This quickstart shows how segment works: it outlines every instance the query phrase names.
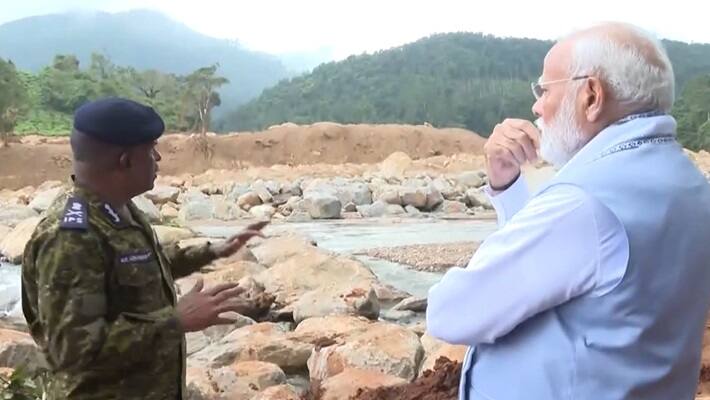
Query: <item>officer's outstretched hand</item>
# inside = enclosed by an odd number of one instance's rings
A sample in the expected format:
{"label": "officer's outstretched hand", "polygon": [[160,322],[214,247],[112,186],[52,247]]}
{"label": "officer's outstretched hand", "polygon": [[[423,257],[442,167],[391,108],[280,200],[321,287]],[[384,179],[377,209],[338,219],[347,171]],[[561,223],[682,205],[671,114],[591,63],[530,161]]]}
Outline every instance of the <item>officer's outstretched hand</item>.
{"label": "officer's outstretched hand", "polygon": [[262,221],[249,225],[246,229],[231,237],[221,243],[213,245],[212,248],[215,254],[218,258],[229,257],[241,249],[248,241],[254,237],[260,237],[265,238],[261,231],[270,221]]}
{"label": "officer's outstretched hand", "polygon": [[219,317],[220,314],[230,311],[241,313],[250,308],[248,300],[236,297],[244,291],[235,283],[226,283],[220,284],[208,289],[204,290],[204,280],[200,277],[193,288],[178,301],[177,308],[177,313],[180,324],[185,332],[190,332],[202,330],[211,326],[221,324],[229,324],[235,322],[230,319]]}

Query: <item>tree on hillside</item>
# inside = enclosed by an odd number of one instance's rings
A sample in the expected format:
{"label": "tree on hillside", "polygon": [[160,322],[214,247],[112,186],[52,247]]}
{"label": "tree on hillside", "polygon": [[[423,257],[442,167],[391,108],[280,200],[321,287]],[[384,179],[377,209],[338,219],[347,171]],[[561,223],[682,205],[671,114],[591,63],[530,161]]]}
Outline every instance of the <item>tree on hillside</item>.
{"label": "tree on hillside", "polygon": [[27,94],[25,89],[12,62],[0,59],[0,98],[0,136],[2,136],[2,145],[7,147],[9,134],[13,132],[18,120],[18,117],[27,104]]}
{"label": "tree on hillside", "polygon": [[226,78],[215,75],[220,64],[215,64],[211,66],[200,68],[189,75],[185,78],[186,86],[185,94],[187,102],[195,113],[201,134],[204,136],[210,127],[212,109],[221,104],[221,99],[217,90],[221,86],[229,82]]}
{"label": "tree on hillside", "polygon": [[52,110],[70,114],[78,107],[91,99],[99,97],[103,94],[97,88],[96,82],[89,73],[79,70],[79,60],[74,55],[57,55],[52,65],[43,69],[39,76],[41,92],[41,100],[43,104]]}

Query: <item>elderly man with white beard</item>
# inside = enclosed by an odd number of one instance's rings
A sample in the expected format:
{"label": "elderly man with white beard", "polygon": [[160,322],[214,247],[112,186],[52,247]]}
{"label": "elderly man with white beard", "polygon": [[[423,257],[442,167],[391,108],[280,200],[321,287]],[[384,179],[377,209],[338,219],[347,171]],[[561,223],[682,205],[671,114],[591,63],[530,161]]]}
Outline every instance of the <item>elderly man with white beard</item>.
{"label": "elderly man with white beard", "polygon": [[[466,268],[452,268],[428,293],[427,328],[430,334],[447,342],[469,346],[461,375],[460,399],[476,400],[555,399],[596,400],[611,399],[676,400],[693,398],[699,375],[701,345],[710,299],[710,186],[675,140],[676,123],[669,114],[674,100],[674,75],[669,59],[658,40],[633,25],[606,23],[574,33],[557,42],[545,57],[542,76],[533,86],[538,130],[530,121],[509,119],[496,126],[485,146],[489,183],[487,190],[498,214],[499,229],[482,244]],[[538,149],[540,157],[557,167],[557,175],[531,196],[521,175],[521,165],[536,160]]]}

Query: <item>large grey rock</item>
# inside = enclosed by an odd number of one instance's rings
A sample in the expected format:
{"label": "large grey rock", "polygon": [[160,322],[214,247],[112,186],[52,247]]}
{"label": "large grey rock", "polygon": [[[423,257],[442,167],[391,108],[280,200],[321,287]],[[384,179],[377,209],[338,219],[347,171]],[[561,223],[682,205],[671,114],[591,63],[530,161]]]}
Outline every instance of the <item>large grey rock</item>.
{"label": "large grey rock", "polygon": [[147,216],[150,222],[157,222],[161,221],[161,215],[160,211],[156,205],[150,200],[143,195],[133,197],[132,201],[140,211],[141,211]]}
{"label": "large grey rock", "polygon": [[262,219],[269,219],[276,213],[276,209],[272,205],[268,204],[263,204],[250,208],[249,213],[255,217]]}
{"label": "large grey rock", "polygon": [[397,216],[406,214],[406,210],[400,205],[397,205],[391,204],[386,206],[386,215],[393,216]]}
{"label": "large grey rock", "polygon": [[386,189],[379,193],[376,200],[389,204],[398,205],[402,205],[402,199],[400,195],[399,188],[395,187],[391,187],[390,189]]}
{"label": "large grey rock", "polygon": [[311,217],[315,219],[335,219],[340,217],[342,205],[339,199],[332,194],[324,193],[311,193],[306,194],[305,200],[307,204],[308,211]]}
{"label": "large grey rock", "polygon": [[172,186],[163,185],[159,185],[154,187],[151,191],[145,193],[145,197],[150,200],[154,203],[158,205],[162,205],[169,202],[177,202],[178,197],[180,194],[180,189]]}
{"label": "large grey rock", "polygon": [[163,219],[168,220],[172,220],[178,217],[178,213],[179,213],[177,205],[173,203],[167,203],[162,205],[160,209],[160,213]]}
{"label": "large grey rock", "polygon": [[187,222],[197,220],[211,219],[213,217],[214,209],[214,203],[208,198],[203,198],[205,199],[196,200],[183,204],[178,213],[178,219],[182,222]]}
{"label": "large grey rock", "polygon": [[291,305],[294,320],[297,324],[304,320],[315,317],[319,317],[333,315],[348,315],[361,316],[375,320],[380,316],[380,304],[373,287],[368,290],[356,288],[336,288],[324,287],[323,289],[307,292]]}
{"label": "large grey rock", "polygon": [[29,203],[29,207],[38,212],[44,212],[51,206],[54,201],[63,191],[63,187],[56,187],[51,189],[45,190],[36,194],[33,200]]}
{"label": "large grey rock", "polygon": [[229,189],[226,194],[226,199],[232,202],[236,202],[239,197],[246,193],[250,191],[250,187],[248,184],[240,183],[235,183]]}
{"label": "large grey rock", "polygon": [[363,217],[368,218],[374,218],[381,217],[387,214],[387,210],[388,204],[380,200],[379,200],[369,205],[365,205],[357,206],[357,210]]}
{"label": "large grey rock", "polygon": [[436,209],[440,205],[444,202],[445,198],[435,187],[431,186],[427,188],[427,202],[425,208],[426,211],[432,211]]}
{"label": "large grey rock", "polygon": [[250,191],[243,194],[238,197],[237,201],[237,205],[241,208],[248,211],[253,207],[257,206],[262,204],[262,201],[259,195],[254,191]]}
{"label": "large grey rock", "polygon": [[314,193],[331,195],[337,198],[343,205],[351,202],[357,205],[371,204],[372,200],[372,194],[368,185],[363,182],[347,180],[342,178],[336,178],[332,180],[315,179],[308,183],[303,193],[303,197],[305,198]]}
{"label": "large grey rock", "polygon": [[213,218],[224,221],[230,221],[245,217],[248,215],[245,211],[240,208],[234,203],[230,201],[223,198],[212,199],[213,205]]}
{"label": "large grey rock", "polygon": [[486,194],[482,189],[470,189],[466,191],[465,196],[468,203],[473,207],[482,207],[485,209],[492,210],[493,206],[489,198]]}
{"label": "large grey rock", "polygon": [[468,171],[460,174],[455,178],[456,182],[461,185],[467,188],[478,188],[484,185],[485,181],[481,175],[478,171]]}
{"label": "large grey rock", "polygon": [[23,221],[29,218],[38,216],[38,213],[30,207],[26,206],[14,205],[3,205],[0,209],[0,225],[6,225],[4,226],[14,227]]}
{"label": "large grey rock", "polygon": [[445,200],[440,207],[440,211],[446,214],[463,214],[467,212],[466,204],[458,201],[453,201]]}
{"label": "large grey rock", "polygon": [[178,203],[183,204],[194,202],[198,202],[207,200],[210,198],[206,194],[194,188],[189,188],[186,192],[182,193],[178,196]]}
{"label": "large grey rock", "polygon": [[399,193],[402,201],[402,205],[407,206],[412,206],[418,209],[422,209],[426,208],[427,202],[427,189],[423,188],[403,187]]}
{"label": "large grey rock", "polygon": [[252,191],[257,194],[261,201],[261,203],[270,203],[273,197],[272,193],[262,181],[256,181],[252,186]]}
{"label": "large grey rock", "polygon": [[159,225],[152,226],[161,245],[166,246],[171,244],[175,244],[183,240],[195,237],[195,233],[188,229],[168,226]]}
{"label": "large grey rock", "polygon": [[290,194],[293,196],[301,196],[303,193],[301,189],[300,184],[297,182],[291,182],[293,183],[288,183],[282,186],[281,189],[281,193],[284,194]]}
{"label": "large grey rock", "polygon": [[430,186],[437,190],[443,197],[442,202],[444,198],[449,200],[455,196],[455,189],[453,185],[446,179],[442,177],[436,177],[432,182]]}
{"label": "large grey rock", "polygon": [[25,246],[29,241],[35,229],[41,220],[40,217],[31,217],[18,224],[0,243],[0,253],[8,259],[11,263],[18,264],[21,262]]}
{"label": "large grey rock", "polygon": [[343,204],[346,204],[351,202],[357,205],[372,204],[372,194],[367,184],[360,182],[351,182],[340,187],[336,195]]}

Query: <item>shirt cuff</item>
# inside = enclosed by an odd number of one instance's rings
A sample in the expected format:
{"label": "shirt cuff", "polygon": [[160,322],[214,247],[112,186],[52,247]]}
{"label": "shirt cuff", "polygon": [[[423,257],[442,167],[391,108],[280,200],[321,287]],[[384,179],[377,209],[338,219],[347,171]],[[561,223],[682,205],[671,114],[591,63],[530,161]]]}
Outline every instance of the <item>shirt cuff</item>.
{"label": "shirt cuff", "polygon": [[529,199],[529,190],[526,182],[521,174],[514,183],[506,191],[495,191],[487,184],[484,190],[495,210],[497,214],[499,228],[505,225],[516,213],[522,209]]}

